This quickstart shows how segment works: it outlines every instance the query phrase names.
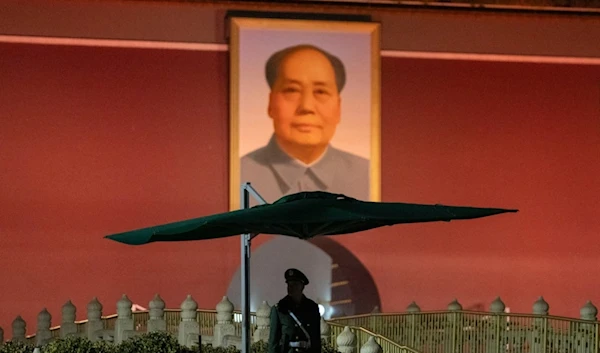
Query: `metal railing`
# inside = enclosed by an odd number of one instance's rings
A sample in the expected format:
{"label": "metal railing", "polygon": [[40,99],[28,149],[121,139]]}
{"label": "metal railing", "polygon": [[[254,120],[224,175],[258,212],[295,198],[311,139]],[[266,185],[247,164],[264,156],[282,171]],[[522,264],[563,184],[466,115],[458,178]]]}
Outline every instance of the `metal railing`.
{"label": "metal railing", "polygon": [[450,352],[457,353],[489,353],[512,352],[549,353],[557,352],[590,353],[599,351],[599,322],[561,317],[530,314],[516,314],[461,311],[435,312],[402,313],[396,314],[372,314],[332,319],[330,322],[342,325],[362,327],[390,339],[399,344],[408,346],[424,353]]}
{"label": "metal railing", "polygon": [[[595,353],[600,351],[600,323],[595,320],[587,320],[554,316],[527,314],[475,312],[463,311],[439,311],[389,314],[381,313],[335,318],[328,321],[332,335],[331,344],[336,347],[336,338],[346,326],[352,327],[357,337],[357,348],[361,347],[372,335],[387,353],[421,352],[426,353],[489,353],[512,352],[547,353]],[[201,335],[211,336],[216,322],[216,310],[197,310],[197,317]],[[180,322],[180,309],[166,309],[164,313],[168,332],[176,333]],[[135,331],[145,332],[149,316],[147,311],[133,312]],[[116,314],[103,317],[104,329],[113,329],[116,319]],[[85,332],[87,320],[76,322],[79,332]],[[241,335],[241,322],[234,321],[236,335]],[[252,312],[251,323],[251,331],[256,328],[256,316]],[[52,337],[59,337],[59,327],[51,328]],[[28,340],[33,343],[35,335],[29,335]],[[239,316],[239,312],[235,310],[234,315]]]}

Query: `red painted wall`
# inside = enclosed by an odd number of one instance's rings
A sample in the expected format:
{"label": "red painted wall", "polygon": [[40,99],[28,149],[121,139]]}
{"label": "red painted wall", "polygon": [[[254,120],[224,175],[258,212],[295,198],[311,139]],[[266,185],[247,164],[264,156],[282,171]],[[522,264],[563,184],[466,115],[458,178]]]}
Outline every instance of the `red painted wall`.
{"label": "red painted wall", "polygon": [[[107,234],[224,211],[228,204],[228,64],[226,52],[207,52],[4,44],[0,45],[0,269],[3,283],[0,292],[0,325],[10,338],[10,323],[20,313],[28,323],[28,333],[35,333],[36,315],[46,306],[53,316],[53,324],[60,323],[60,307],[70,298],[78,308],[78,318],[85,318],[85,305],[96,295],[104,305],[104,314],[114,313],[116,300],[124,293],[143,307],[159,292],[169,307],[178,307],[187,294],[192,294],[202,308],[213,308],[224,293],[240,259],[238,238],[181,244],[152,244],[135,248],[102,239]],[[540,294],[548,300],[551,314],[575,316],[588,298],[600,305],[599,211],[600,207],[600,66],[453,61],[382,58],[382,194],[385,201],[394,201],[519,208],[519,213],[461,222],[404,225],[335,238],[363,260],[379,287],[383,311],[402,311],[413,299],[425,310],[442,309],[456,297],[466,307],[482,303],[486,306],[499,294],[512,311],[527,312]]]}

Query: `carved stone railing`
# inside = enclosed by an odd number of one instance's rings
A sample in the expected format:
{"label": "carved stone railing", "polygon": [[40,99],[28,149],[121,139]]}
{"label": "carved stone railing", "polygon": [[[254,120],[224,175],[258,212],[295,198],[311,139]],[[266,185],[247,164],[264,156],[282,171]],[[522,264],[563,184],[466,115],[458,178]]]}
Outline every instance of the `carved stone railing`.
{"label": "carved stone railing", "polygon": [[[343,353],[367,350],[375,343],[384,348],[386,353],[425,352],[463,352],[486,353],[505,351],[550,352],[564,352],[583,353],[600,351],[600,325],[597,319],[598,309],[589,301],[580,310],[580,319],[549,316],[549,304],[541,297],[533,304],[533,314],[507,313],[503,302],[498,298],[492,302],[488,312],[465,311],[456,299],[449,304],[446,311],[422,312],[417,304],[411,303],[404,313],[376,313],[331,319],[327,321],[322,320],[321,334]],[[179,309],[165,309],[165,302],[157,295],[149,304],[149,311],[132,311],[132,302],[124,295],[117,303],[117,315],[102,316],[103,305],[95,297],[87,306],[87,320],[75,321],[76,307],[69,301],[62,307],[61,326],[52,327],[50,313],[44,309],[38,316],[36,334],[26,336],[26,323],[19,316],[12,323],[12,341],[23,341],[42,345],[55,338],[71,336],[87,337],[92,340],[104,340],[117,343],[142,333],[156,331],[165,331],[177,336],[180,344],[191,346],[197,344],[200,335],[203,342],[218,346],[241,346],[241,323],[235,319],[239,314],[226,296],[216,306],[216,310],[199,310],[196,303],[190,295],[182,302]],[[264,302],[251,317],[251,338],[254,342],[268,341],[270,305]],[[4,332],[0,327],[0,345],[3,340]]]}
{"label": "carved stone railing", "polygon": [[333,319],[329,321],[341,325],[362,327],[390,339],[399,344],[409,346],[422,352],[474,352],[478,353],[513,352],[551,353],[568,352],[576,353],[599,352],[600,326],[597,317],[598,310],[591,302],[587,302],[580,310],[580,319],[550,316],[548,303],[541,297],[533,304],[533,314],[518,314],[505,312],[505,306],[499,297],[493,301],[488,312],[465,311],[456,299],[448,305],[447,311],[422,312],[414,302],[409,305],[405,313],[396,313],[392,314],[378,313]]}
{"label": "carved stone railing", "polygon": [[[70,300],[62,308],[61,326],[51,327],[52,315],[44,308],[38,316],[36,334],[26,335],[26,322],[19,316],[12,323],[12,341],[21,341],[41,346],[55,339],[72,336],[85,337],[93,341],[102,340],[116,343],[120,343],[135,335],[157,331],[169,332],[177,337],[180,344],[190,347],[198,344],[200,336],[203,344],[210,344],[214,347],[236,346],[241,349],[241,323],[233,318],[241,313],[235,311],[233,305],[226,296],[216,305],[216,310],[199,310],[196,302],[190,295],[182,302],[179,309],[165,309],[165,302],[157,294],[149,304],[149,310],[137,311],[132,310],[133,305],[127,296],[123,295],[116,305],[117,315],[102,316],[103,306],[97,298],[93,298],[87,305],[87,320],[76,321],[76,308]],[[330,324],[321,318],[321,338],[331,343],[333,347],[342,353],[382,353],[382,344],[387,353],[419,353],[414,350],[397,344],[390,340],[362,328]],[[271,306],[264,300],[256,312],[251,314],[251,338],[253,342],[268,342],[270,329],[270,316]],[[0,346],[3,342],[3,332],[0,327]]]}
{"label": "carved stone railing", "polygon": [[321,329],[321,337],[329,341],[329,343],[341,353],[407,353],[419,353],[419,351],[409,347],[401,345],[383,336],[370,331],[361,327],[354,327],[341,325],[329,322],[322,322]]}

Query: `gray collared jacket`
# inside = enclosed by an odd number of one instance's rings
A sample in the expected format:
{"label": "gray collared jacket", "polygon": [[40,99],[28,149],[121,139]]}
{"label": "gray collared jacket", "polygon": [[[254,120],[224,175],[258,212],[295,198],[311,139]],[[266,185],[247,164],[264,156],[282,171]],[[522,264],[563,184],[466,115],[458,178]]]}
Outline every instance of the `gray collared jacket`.
{"label": "gray collared jacket", "polygon": [[369,200],[370,185],[369,180],[369,160],[338,149],[330,145],[325,154],[317,163],[309,167],[304,166],[298,163],[281,150],[272,136],[268,144],[242,157],[240,165],[241,171],[241,183],[249,182],[267,202],[271,203],[283,196],[301,191],[323,191],[343,194],[350,197],[363,200]]}

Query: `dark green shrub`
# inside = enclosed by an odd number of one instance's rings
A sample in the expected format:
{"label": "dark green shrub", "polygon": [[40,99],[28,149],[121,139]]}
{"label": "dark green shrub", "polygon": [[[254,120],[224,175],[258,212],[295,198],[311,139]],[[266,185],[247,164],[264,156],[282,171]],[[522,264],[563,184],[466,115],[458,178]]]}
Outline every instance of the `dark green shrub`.
{"label": "dark green shrub", "polygon": [[87,338],[70,336],[70,337],[55,340],[41,347],[42,353],[112,353],[116,353],[117,346],[104,341],[93,342]]}
{"label": "dark green shrub", "polygon": [[[237,353],[241,352],[234,346],[224,347],[214,347],[211,345],[202,345],[202,353]],[[197,347],[193,347],[196,349],[195,352],[198,352]]]}
{"label": "dark green shrub", "polygon": [[[189,348],[179,344],[176,336],[165,332],[152,332],[133,337],[119,344],[115,344],[104,341],[99,341],[93,342],[87,338],[83,337],[70,337],[63,339],[56,339],[40,348],[42,353],[198,353],[198,347],[196,346]],[[8,342],[0,347],[0,353],[32,353],[35,345],[17,342]],[[241,353],[235,346],[223,347],[215,347],[203,344],[202,347],[202,353]],[[251,344],[251,353],[268,353],[268,342],[256,342]],[[322,353],[338,353],[327,340],[322,340]]]}
{"label": "dark green shrub", "polygon": [[34,347],[33,345],[19,342],[6,342],[2,345],[0,345],[0,353],[30,353],[33,351]]}
{"label": "dark green shrub", "polygon": [[125,341],[118,345],[116,345],[117,349],[114,353],[180,353],[181,348],[175,336],[165,332],[151,332],[136,336]]}
{"label": "dark green shrub", "polygon": [[259,341],[260,342],[256,342],[251,345],[251,353],[268,353],[268,344],[267,342]]}

